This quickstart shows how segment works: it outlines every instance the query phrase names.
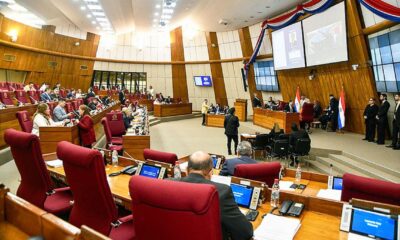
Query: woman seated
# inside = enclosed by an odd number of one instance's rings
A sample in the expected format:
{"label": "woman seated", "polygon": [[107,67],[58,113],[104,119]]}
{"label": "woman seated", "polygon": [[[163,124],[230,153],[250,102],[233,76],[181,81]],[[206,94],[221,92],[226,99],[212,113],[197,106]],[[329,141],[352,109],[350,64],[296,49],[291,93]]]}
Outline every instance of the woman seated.
{"label": "woman seated", "polygon": [[37,108],[37,110],[34,115],[33,118],[33,123],[32,134],[39,136],[39,129],[40,127],[51,126],[63,126],[65,122],[65,120],[60,122],[54,122],[50,114],[50,110],[49,106],[45,103],[40,103]]}
{"label": "woman seated", "polygon": [[131,123],[132,119],[133,119],[131,110],[127,107],[126,107],[122,108],[122,110],[123,118],[125,129],[127,129],[131,127]]}
{"label": "woman seated", "polygon": [[91,148],[92,144],[96,142],[96,139],[94,129],[94,124],[93,120],[90,116],[90,109],[85,105],[81,105],[80,104],[79,109],[80,120],[79,120],[77,125],[79,129],[79,133],[82,146],[84,147]]}

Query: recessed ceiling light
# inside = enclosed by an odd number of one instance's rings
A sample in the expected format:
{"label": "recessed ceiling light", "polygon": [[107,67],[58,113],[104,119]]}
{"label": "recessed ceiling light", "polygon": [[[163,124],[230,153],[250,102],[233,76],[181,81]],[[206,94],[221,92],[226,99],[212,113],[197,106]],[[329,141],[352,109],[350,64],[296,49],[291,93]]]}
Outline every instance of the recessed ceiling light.
{"label": "recessed ceiling light", "polygon": [[86,6],[91,10],[102,10],[101,6],[99,5],[93,5],[91,4]]}
{"label": "recessed ceiling light", "polygon": [[87,16],[86,14],[87,18],[91,18],[92,17],[91,14],[87,14]]}
{"label": "recessed ceiling light", "polygon": [[101,27],[96,27],[97,30],[101,29],[99,28]]}
{"label": "recessed ceiling light", "polygon": [[162,5],[158,4],[155,6],[157,9],[161,7],[161,6]]}
{"label": "recessed ceiling light", "polygon": [[81,6],[80,9],[82,10],[86,10],[86,7],[85,6]]}
{"label": "recessed ceiling light", "polygon": [[173,9],[163,9],[163,13],[171,14],[175,11]]}
{"label": "recessed ceiling light", "polygon": [[156,16],[158,16],[160,14],[157,12],[153,14]]}
{"label": "recessed ceiling light", "polygon": [[105,16],[105,13],[103,12],[95,11],[91,13],[95,16]]}
{"label": "recessed ceiling light", "polygon": [[90,23],[95,24],[96,24],[96,21],[93,21]]}
{"label": "recessed ceiling light", "polygon": [[170,19],[173,17],[170,15],[162,15],[161,18],[164,19]]}
{"label": "recessed ceiling light", "polygon": [[101,17],[97,17],[96,20],[102,22],[108,22],[108,19],[106,18]]}
{"label": "recessed ceiling light", "polygon": [[99,1],[97,0],[82,0],[86,2],[96,3]]}
{"label": "recessed ceiling light", "polygon": [[155,19],[154,18],[153,22],[157,22],[159,20]]}

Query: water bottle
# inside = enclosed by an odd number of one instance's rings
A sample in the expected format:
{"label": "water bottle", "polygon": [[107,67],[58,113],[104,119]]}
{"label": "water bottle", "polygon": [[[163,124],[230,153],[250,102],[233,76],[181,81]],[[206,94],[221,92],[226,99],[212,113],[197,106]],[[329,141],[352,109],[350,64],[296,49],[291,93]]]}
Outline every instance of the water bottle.
{"label": "water bottle", "polygon": [[99,151],[103,159],[105,165],[107,165],[106,157],[105,156],[105,152],[102,150]]}
{"label": "water bottle", "polygon": [[181,170],[179,164],[179,162],[177,161],[175,162],[174,171],[174,178],[176,179],[180,179],[181,177]]}
{"label": "water bottle", "polygon": [[112,154],[112,166],[118,166],[118,154],[116,150],[114,150]]}
{"label": "water bottle", "polygon": [[276,179],[275,178],[274,183],[272,187],[271,196],[271,202],[270,202],[272,207],[278,207],[279,203],[279,181],[280,180]]}
{"label": "water bottle", "polygon": [[333,166],[334,165],[330,164],[330,167],[328,179],[328,189],[332,189],[333,181],[333,176],[332,174],[333,170]]}
{"label": "water bottle", "polygon": [[296,171],[295,178],[295,182],[296,184],[300,184],[301,178],[301,170],[300,163],[299,163],[297,168]]}

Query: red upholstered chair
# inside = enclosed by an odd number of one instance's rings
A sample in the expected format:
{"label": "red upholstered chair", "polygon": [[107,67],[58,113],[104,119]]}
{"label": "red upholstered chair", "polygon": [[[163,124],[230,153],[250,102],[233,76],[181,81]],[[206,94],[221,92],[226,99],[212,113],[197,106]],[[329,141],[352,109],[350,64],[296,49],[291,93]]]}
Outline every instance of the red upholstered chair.
{"label": "red upholstered chair", "polygon": [[394,183],[381,180],[358,176],[353,174],[345,173],[343,176],[343,185],[342,190],[341,201],[348,201],[353,198],[355,198],[378,202],[397,205],[400,205],[400,183]]}
{"label": "red upholstered chair", "polygon": [[99,87],[97,86],[93,86],[93,88],[92,88],[95,94],[97,95],[99,90]]}
{"label": "red upholstered chair", "polygon": [[65,105],[65,109],[67,113],[73,112],[74,109],[71,102],[66,102]]}
{"label": "red upholstered chair", "polygon": [[71,208],[70,202],[72,199],[71,193],[68,188],[64,188],[54,189],[43,159],[39,141],[39,139],[36,135],[19,131],[12,129],[7,129],[4,134],[4,140],[9,145],[15,162],[21,177],[21,181],[17,191],[18,196],[39,207],[48,212],[58,215],[68,213]]}
{"label": "red upholstered chair", "polygon": [[22,103],[25,104],[30,102],[27,97],[27,95],[25,91],[23,90],[16,90],[14,93],[17,100]]}
{"label": "red upholstered chair", "polygon": [[22,90],[24,87],[25,86],[21,83],[15,83],[15,86],[17,90]]}
{"label": "red upholstered chair", "polygon": [[8,86],[6,82],[0,82],[0,91],[8,91]]}
{"label": "red upholstered chair", "polygon": [[36,103],[34,102],[39,102],[40,100],[40,96],[38,91],[28,91],[27,93],[31,103],[34,104]]}
{"label": "red upholstered chair", "polygon": [[102,123],[106,138],[107,145],[107,149],[114,151],[113,150],[121,151],[123,147],[122,146],[122,138],[120,137],[112,137],[110,129],[106,117],[104,117],[103,119],[102,117],[101,123]]}
{"label": "red upholstered chair", "polygon": [[[99,151],[82,147],[62,140],[57,146],[57,156],[62,160],[67,180],[71,188],[73,194],[74,204],[71,211],[69,222],[78,227],[82,225],[86,225],[103,234],[116,240],[121,239],[134,239],[134,230],[131,215],[122,219],[118,219],[118,212],[112,196],[110,188],[108,184],[104,165],[104,161]],[[116,223],[120,221],[123,223],[117,227],[112,227],[111,223]]]}
{"label": "red upholstered chair", "polygon": [[164,152],[159,151],[150,149],[144,149],[143,153],[144,159],[149,160],[153,160],[168,163],[175,165],[175,163],[178,159],[176,154],[172,153]]}
{"label": "red upholstered chair", "polygon": [[111,113],[107,113],[106,116],[110,131],[111,131],[111,135],[114,137],[122,137],[126,132],[126,131],[123,119],[123,114],[120,112],[113,112]]}
{"label": "red upholstered chair", "polygon": [[132,200],[132,210],[137,217],[134,221],[134,226],[137,240],[158,239],[170,240],[175,239],[206,240],[218,240],[222,239],[218,193],[213,185],[189,183],[165,180],[153,179],[141,176],[134,176],[130,179],[129,186],[130,193]]}
{"label": "red upholstered chair", "polygon": [[79,103],[77,100],[73,100],[75,101],[71,101],[72,106],[74,110],[78,111],[79,109],[80,104]]}
{"label": "red upholstered chair", "polygon": [[304,103],[301,110],[300,114],[299,119],[302,125],[306,123],[310,124],[310,123],[314,121],[314,110],[313,108],[314,104],[310,103]]}
{"label": "red upholstered chair", "polygon": [[62,98],[66,98],[67,94],[65,90],[66,89],[60,89],[59,92],[60,97]]}
{"label": "red upholstered chair", "polygon": [[285,107],[287,104],[286,102],[282,101],[281,100],[277,108],[278,111],[283,111]]}
{"label": "red upholstered chair", "polygon": [[31,133],[32,131],[33,126],[33,122],[29,113],[25,110],[23,111],[17,111],[16,114],[16,118],[18,119],[20,126],[22,130],[23,131],[27,133]]}
{"label": "red upholstered chair", "polygon": [[56,102],[50,102],[46,104],[49,106],[50,111],[50,115],[53,116],[53,112],[54,108],[58,105]]}
{"label": "red upholstered chair", "polygon": [[12,100],[12,92],[8,91],[4,91],[0,92],[0,100],[3,104],[8,105],[14,105],[13,101]]}
{"label": "red upholstered chair", "polygon": [[253,180],[257,181],[264,182],[271,188],[274,182],[274,179],[278,179],[281,166],[282,165],[278,162],[270,162],[272,163],[268,163],[246,164],[242,164],[236,165],[234,173],[234,176]]}
{"label": "red upholstered chair", "polygon": [[78,106],[83,105],[81,104],[85,104],[84,103],[83,99],[79,98],[80,99],[76,99],[76,101],[78,104]]}

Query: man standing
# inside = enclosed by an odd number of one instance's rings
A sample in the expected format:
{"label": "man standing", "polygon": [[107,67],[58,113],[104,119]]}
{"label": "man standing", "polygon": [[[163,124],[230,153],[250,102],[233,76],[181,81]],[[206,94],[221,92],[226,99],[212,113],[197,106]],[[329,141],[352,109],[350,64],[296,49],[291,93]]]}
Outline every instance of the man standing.
{"label": "man standing", "polygon": [[238,137],[238,127],[240,126],[238,117],[236,116],[235,115],[235,109],[233,106],[228,112],[229,114],[225,116],[224,122],[225,134],[227,136],[227,140],[228,154],[232,156],[231,145],[232,139],[234,142],[234,146],[235,154],[237,153]]}
{"label": "man standing", "polygon": [[400,93],[397,93],[395,96],[395,101],[396,103],[394,113],[393,125],[393,129],[392,144],[386,147],[390,147],[396,150],[400,150],[399,134],[400,130]]}
{"label": "man standing", "polygon": [[375,99],[374,98],[370,98],[369,100],[369,104],[366,107],[364,113],[365,125],[366,129],[365,138],[362,140],[366,140],[369,142],[373,142],[375,137],[375,132],[376,126],[375,128],[376,122],[376,116],[378,112],[379,108],[375,103]]}
{"label": "man standing", "polygon": [[263,106],[262,105],[261,101],[260,100],[257,95],[257,93],[254,93],[254,97],[252,101],[253,101],[253,106],[254,108],[259,107]]}
{"label": "man standing", "polygon": [[61,100],[57,103],[59,104],[54,108],[53,113],[54,118],[53,116],[55,122],[60,122],[66,119],[67,119],[73,115],[73,113],[69,113],[67,114],[65,110],[65,101],[63,100]]}
{"label": "man standing", "polygon": [[332,130],[330,131],[334,132],[336,131],[338,123],[338,119],[339,103],[337,99],[332,95],[334,94],[330,94],[329,98],[330,98],[329,110],[330,114],[330,118],[332,122]]}
{"label": "man standing", "polygon": [[387,95],[385,94],[381,94],[380,96],[380,100],[382,101],[381,105],[379,108],[378,113],[376,117],[377,121],[377,133],[378,131],[377,144],[379,145],[383,145],[385,142],[385,133],[388,123],[388,119],[387,114],[390,107],[390,105],[388,101],[387,100]]}
{"label": "man standing", "polygon": [[148,93],[150,97],[150,99],[154,99],[154,90],[152,86],[150,85],[148,92]]}
{"label": "man standing", "polygon": [[201,107],[202,119],[202,123],[203,127],[205,124],[205,120],[206,114],[207,114],[210,107],[208,104],[208,100],[206,99],[204,99],[204,100]]}
{"label": "man standing", "polygon": [[289,100],[288,104],[286,104],[283,111],[285,112],[292,113],[294,112],[293,103],[293,101],[291,100]]}
{"label": "man standing", "polygon": [[233,176],[236,165],[241,164],[250,164],[257,163],[257,161],[251,158],[252,154],[252,148],[251,144],[247,141],[242,141],[238,146],[237,151],[238,157],[236,158],[229,159],[225,161],[219,174],[219,175],[226,176]]}
{"label": "man standing", "polygon": [[253,235],[253,228],[251,224],[240,211],[235,201],[231,188],[226,185],[210,181],[212,174],[212,170],[213,166],[211,158],[208,154],[200,151],[191,154],[188,163],[188,176],[180,180],[184,182],[203,184],[210,184],[215,186],[218,192],[220,209],[221,224],[223,239],[246,240],[251,239]]}

